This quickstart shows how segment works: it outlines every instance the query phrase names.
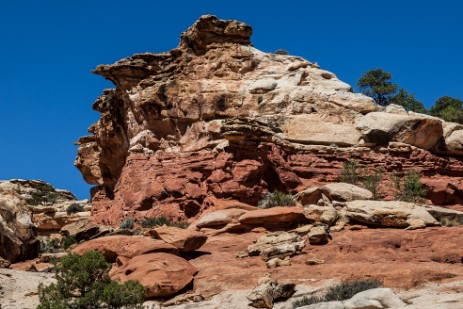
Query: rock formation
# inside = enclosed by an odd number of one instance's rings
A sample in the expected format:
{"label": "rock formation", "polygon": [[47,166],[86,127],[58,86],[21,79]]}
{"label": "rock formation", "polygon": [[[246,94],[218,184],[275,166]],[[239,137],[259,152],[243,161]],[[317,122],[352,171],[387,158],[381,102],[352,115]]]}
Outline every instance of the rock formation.
{"label": "rock formation", "polygon": [[92,189],[93,218],[97,221],[116,225],[129,216],[137,218],[152,217],[162,214],[174,218],[184,219],[195,217],[205,209],[220,206],[223,200],[235,200],[254,205],[266,192],[278,189],[294,193],[311,185],[333,182],[339,178],[339,171],[345,159],[355,159],[360,165],[369,169],[382,168],[385,173],[402,173],[411,169],[421,171],[429,192],[427,197],[437,204],[460,203],[463,197],[463,164],[460,157],[463,149],[457,138],[463,133],[463,126],[444,122],[437,118],[406,111],[400,107],[379,108],[371,98],[353,92],[351,87],[338,79],[333,73],[320,69],[318,65],[295,56],[264,53],[253,47],[250,40],[252,30],[250,26],[236,21],[222,20],[207,14],[181,35],[179,46],[169,52],[136,54],[110,65],[99,65],[94,72],[113,82],[116,88],[104,90],[92,107],[101,113],[100,119],[88,129],[91,135],[80,138],[78,153],[75,163],[88,183],[97,185]]}

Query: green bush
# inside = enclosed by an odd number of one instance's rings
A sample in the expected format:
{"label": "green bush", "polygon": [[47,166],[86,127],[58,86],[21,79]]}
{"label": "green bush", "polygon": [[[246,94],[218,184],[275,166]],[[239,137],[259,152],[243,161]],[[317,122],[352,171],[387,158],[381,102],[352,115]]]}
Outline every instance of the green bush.
{"label": "green bush", "polygon": [[353,160],[346,160],[343,164],[343,169],[341,172],[341,176],[340,181],[343,182],[353,184],[355,185],[359,180],[360,176],[358,171],[359,167],[357,162]]}
{"label": "green bush", "polygon": [[111,265],[105,261],[103,256],[98,251],[90,251],[81,256],[71,253],[64,257],[59,261],[55,261],[56,269],[56,278],[57,282],[47,286],[39,284],[39,297],[40,303],[37,309],[65,309],[69,308],[78,309],[117,308],[141,309],[144,298],[144,288],[140,283],[132,281],[126,282],[122,285],[110,280],[108,275]]}
{"label": "green bush", "polygon": [[35,192],[31,192],[31,197],[26,199],[27,204],[36,206],[37,205],[50,205],[58,201],[59,197],[60,197],[58,193],[56,193],[54,189],[50,186],[43,185],[36,188]]}
{"label": "green bush", "polygon": [[420,174],[414,170],[410,171],[402,178],[398,176],[393,176],[391,179],[394,184],[395,189],[395,193],[394,195],[396,199],[408,202],[414,202],[414,203],[418,202],[424,198],[426,194],[426,190],[424,186],[420,181]]}
{"label": "green bush", "polygon": [[171,219],[164,216],[159,216],[161,217],[151,218],[145,217],[140,223],[141,226],[145,228],[149,228],[151,227],[167,225],[168,226],[182,228],[186,228],[190,225],[186,222],[181,221],[175,222]]}
{"label": "green bush", "polygon": [[279,49],[275,51],[275,54],[282,55],[288,55],[288,51],[281,49]]}
{"label": "green bush", "polygon": [[85,208],[81,205],[76,203],[72,203],[67,207],[66,211],[68,215],[75,213],[81,212],[85,211]]}
{"label": "green bush", "polygon": [[379,170],[375,170],[374,174],[364,176],[361,182],[365,188],[373,193],[373,199],[377,201],[380,197],[379,187],[382,181],[383,176],[381,170],[377,169]]}
{"label": "green bush", "polygon": [[119,228],[122,229],[132,229],[134,225],[134,219],[132,217],[128,217],[120,224]]}
{"label": "green bush", "polygon": [[43,238],[45,239],[40,239],[40,252],[43,253],[53,253],[59,250],[60,250],[61,246],[60,240],[56,238]]}
{"label": "green bush", "polygon": [[292,303],[293,308],[297,308],[313,304],[322,302],[337,301],[341,301],[346,300],[351,298],[355,295],[363,291],[380,287],[382,286],[382,282],[376,279],[372,279],[368,280],[365,280],[349,282],[342,282],[329,288],[322,296],[317,296],[305,297]]}
{"label": "green bush", "polygon": [[270,193],[266,195],[263,199],[258,202],[258,208],[264,209],[271,208],[277,206],[295,206],[295,201],[293,195],[289,194],[281,193],[283,192],[275,191],[277,192]]}
{"label": "green bush", "polygon": [[63,244],[63,248],[66,250],[72,245],[77,243],[77,240],[75,236],[69,236],[65,238],[64,239]]}

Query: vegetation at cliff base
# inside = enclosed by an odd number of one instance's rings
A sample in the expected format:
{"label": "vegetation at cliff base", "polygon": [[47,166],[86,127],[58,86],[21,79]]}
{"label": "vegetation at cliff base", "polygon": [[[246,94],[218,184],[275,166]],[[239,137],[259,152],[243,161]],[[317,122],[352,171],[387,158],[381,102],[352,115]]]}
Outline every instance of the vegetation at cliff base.
{"label": "vegetation at cliff base", "polygon": [[140,223],[140,225],[144,228],[148,228],[165,225],[170,227],[185,228],[186,228],[190,225],[186,222],[180,221],[175,221],[167,217],[163,216],[153,218],[151,217],[145,217]]}
{"label": "vegetation at cliff base", "polygon": [[136,309],[141,309],[144,298],[145,291],[143,286],[139,283],[135,281],[128,281],[123,284],[120,284],[110,279],[108,274],[112,264],[106,262],[101,254],[96,251],[89,251],[81,256],[73,253],[63,257],[60,261],[56,262],[56,278],[57,282],[47,286],[39,284],[39,297],[40,303],[37,309],[97,309],[104,308],[113,309],[117,308]]}

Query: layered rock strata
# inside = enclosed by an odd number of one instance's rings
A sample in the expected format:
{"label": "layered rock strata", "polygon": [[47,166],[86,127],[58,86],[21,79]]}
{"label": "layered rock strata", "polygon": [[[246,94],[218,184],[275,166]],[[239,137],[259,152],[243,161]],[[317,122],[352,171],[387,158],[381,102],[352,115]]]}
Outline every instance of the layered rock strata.
{"label": "layered rock strata", "polygon": [[207,208],[218,207],[226,200],[234,200],[253,205],[267,192],[277,190],[295,193],[311,185],[320,185],[338,180],[344,162],[348,159],[356,160],[360,166],[373,170],[380,167],[385,173],[403,173],[411,169],[420,171],[429,193],[427,197],[436,204],[463,203],[463,164],[460,156],[463,152],[459,137],[463,131],[463,126],[444,122],[440,119],[407,111],[398,107],[384,109],[375,105],[371,98],[353,92],[350,86],[316,64],[294,56],[265,53],[253,47],[250,40],[252,30],[249,25],[237,21],[221,20],[207,14],[181,35],[179,46],[169,52],[159,54],[147,53],[134,55],[110,65],[99,65],[94,72],[113,82],[116,88],[105,90],[93,104],[93,109],[101,113],[100,119],[88,129],[91,135],[80,138],[78,153],[75,163],[88,183],[96,185],[92,190],[93,218],[98,222],[116,225],[126,217],[142,218],[163,215],[180,219],[195,217]]}

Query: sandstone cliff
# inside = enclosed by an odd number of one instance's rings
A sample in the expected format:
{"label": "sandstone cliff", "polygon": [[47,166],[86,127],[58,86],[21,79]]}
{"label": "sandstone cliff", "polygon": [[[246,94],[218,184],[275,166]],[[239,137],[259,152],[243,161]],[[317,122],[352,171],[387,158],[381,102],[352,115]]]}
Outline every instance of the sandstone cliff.
{"label": "sandstone cliff", "polygon": [[88,129],[91,135],[80,138],[78,153],[75,163],[88,183],[97,185],[92,189],[92,215],[97,222],[117,224],[128,216],[138,218],[163,215],[184,219],[196,216],[208,208],[221,206],[224,200],[238,201],[254,205],[267,191],[280,190],[294,193],[312,184],[322,184],[338,180],[343,161],[351,158],[370,169],[380,167],[387,173],[403,172],[410,169],[419,170],[424,176],[422,180],[428,187],[428,198],[436,204],[453,204],[463,202],[463,164],[459,155],[463,154],[461,137],[463,126],[391,106],[386,109],[376,106],[371,98],[353,92],[351,87],[317,65],[299,57],[264,53],[253,47],[250,40],[253,29],[248,25],[237,21],[223,20],[210,15],[202,17],[181,36],[179,46],[169,52],[158,54],[147,53],[134,55],[110,65],[99,65],[94,72],[113,82],[116,88],[104,90],[92,107],[101,113],[100,119]]}

